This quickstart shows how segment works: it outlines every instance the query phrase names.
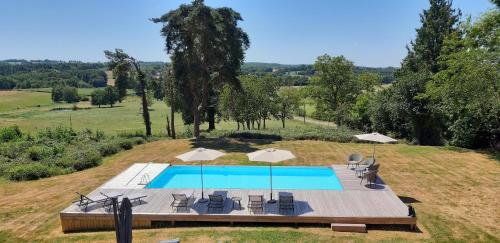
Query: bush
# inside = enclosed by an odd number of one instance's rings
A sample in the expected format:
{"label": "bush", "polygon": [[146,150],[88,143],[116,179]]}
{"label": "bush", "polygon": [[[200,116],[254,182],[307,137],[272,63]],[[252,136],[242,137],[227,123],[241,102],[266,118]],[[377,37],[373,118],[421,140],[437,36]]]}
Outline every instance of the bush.
{"label": "bush", "polygon": [[18,181],[25,180],[34,180],[42,178],[48,177],[59,174],[60,170],[59,168],[53,167],[40,163],[28,163],[26,164],[20,164],[9,167],[5,172],[5,173],[10,180],[14,180]]}
{"label": "bush", "polygon": [[99,151],[102,156],[107,156],[112,155],[118,153],[121,149],[121,148],[118,144],[111,142],[105,142],[107,143],[102,143],[98,148]]}
{"label": "bush", "polygon": [[130,138],[130,139],[133,143],[137,145],[146,143],[146,140],[144,138],[140,137],[132,137],[134,138]]}
{"label": "bush", "polygon": [[89,168],[94,167],[100,164],[102,160],[102,157],[98,150],[93,148],[86,148],[84,149],[76,149],[70,153],[60,158],[56,163],[59,167],[72,168],[78,171]]}
{"label": "bush", "polygon": [[52,156],[54,152],[53,151],[50,147],[44,146],[32,146],[27,149],[27,153],[29,158],[34,161],[38,161],[44,159],[44,158],[48,158]]}
{"label": "bush", "polygon": [[81,101],[89,101],[90,100],[88,96],[85,96],[81,98]]}
{"label": "bush", "polygon": [[125,150],[129,150],[133,148],[133,144],[134,145],[132,141],[128,139],[123,139],[118,142],[119,146]]}
{"label": "bush", "polygon": [[[107,137],[103,132],[97,131],[95,133],[89,129],[82,131],[76,132],[69,128],[59,127],[55,129],[46,129],[37,133],[35,137],[29,134],[21,136],[21,131],[16,127],[1,130],[9,131],[3,133],[9,138],[7,143],[0,140],[0,175],[13,180],[32,180],[53,175],[69,173],[93,167],[98,165],[102,162],[102,157],[114,154],[124,149],[131,149],[136,144],[146,143],[147,139],[140,137]],[[10,139],[18,135],[19,139]]]}
{"label": "bush", "polygon": [[235,138],[254,139],[266,139],[280,141],[282,140],[282,137],[280,135],[272,134],[266,134],[255,132],[235,132],[227,135],[227,137],[231,138]]}
{"label": "bush", "polygon": [[13,126],[7,127],[0,129],[0,141],[6,142],[17,139],[22,137],[22,133],[17,125],[15,125]]}

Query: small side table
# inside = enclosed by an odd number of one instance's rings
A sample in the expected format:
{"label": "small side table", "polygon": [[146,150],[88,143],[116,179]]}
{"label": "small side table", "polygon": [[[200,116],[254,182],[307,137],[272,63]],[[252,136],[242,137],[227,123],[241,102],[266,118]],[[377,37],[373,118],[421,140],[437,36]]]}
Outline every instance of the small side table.
{"label": "small side table", "polygon": [[232,208],[233,209],[235,208],[235,204],[237,201],[238,205],[238,209],[241,210],[242,206],[241,208],[241,202],[242,198],[240,197],[232,197],[231,199],[233,203]]}

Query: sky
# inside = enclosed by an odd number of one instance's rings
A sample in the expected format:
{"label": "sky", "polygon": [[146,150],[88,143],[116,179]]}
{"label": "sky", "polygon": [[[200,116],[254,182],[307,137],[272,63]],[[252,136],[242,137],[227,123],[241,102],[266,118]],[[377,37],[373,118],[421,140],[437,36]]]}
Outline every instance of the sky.
{"label": "sky", "polygon": [[[239,12],[244,20],[239,24],[250,36],[251,46],[247,51],[245,61],[252,62],[270,62],[286,64],[311,64],[322,54],[343,55],[356,65],[374,67],[399,66],[402,59],[406,54],[405,46],[415,37],[415,29],[420,26],[419,14],[429,5],[427,0],[290,0],[205,0],[206,4],[213,7],[230,7]],[[160,16],[188,1],[177,0],[0,0],[0,60],[16,58],[32,60],[37,59],[91,61],[105,61],[103,50],[121,48],[137,59],[145,61],[170,61],[164,50],[164,40],[160,33],[161,25],[152,23],[149,19]],[[461,10],[463,15],[476,18],[483,12],[494,7],[488,0],[454,0],[453,5]]]}

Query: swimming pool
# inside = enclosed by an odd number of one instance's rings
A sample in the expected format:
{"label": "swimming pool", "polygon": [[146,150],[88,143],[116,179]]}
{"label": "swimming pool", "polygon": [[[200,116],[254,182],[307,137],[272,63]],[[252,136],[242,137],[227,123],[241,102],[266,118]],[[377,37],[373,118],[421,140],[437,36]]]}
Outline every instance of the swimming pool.
{"label": "swimming pool", "polygon": [[[270,172],[268,166],[203,166],[203,174],[204,188],[215,189],[268,189],[270,186]],[[273,180],[273,189],[331,190],[342,190],[342,186],[333,169],[328,167],[310,167],[288,166],[273,166],[272,170]],[[174,189],[201,188],[200,166],[170,166],[163,171],[150,182],[146,188],[169,188]]]}

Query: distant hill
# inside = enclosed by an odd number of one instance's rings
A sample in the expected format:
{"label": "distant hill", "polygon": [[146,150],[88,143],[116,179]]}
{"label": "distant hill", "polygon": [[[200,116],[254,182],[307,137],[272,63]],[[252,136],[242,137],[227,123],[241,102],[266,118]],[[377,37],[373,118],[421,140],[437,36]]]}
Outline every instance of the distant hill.
{"label": "distant hill", "polygon": [[[247,74],[252,73],[263,74],[268,73],[272,73],[282,77],[299,78],[303,78],[306,84],[308,77],[314,75],[314,69],[312,64],[303,64],[295,65],[272,63],[248,62],[243,64],[242,68],[242,72]],[[377,68],[371,67],[355,66],[355,73],[368,72],[378,73],[382,78],[382,83],[390,83],[394,81],[394,72],[398,69],[394,67],[383,67]],[[297,85],[301,85],[299,82]]]}
{"label": "distant hill", "polygon": [[[0,89],[25,88],[38,88],[51,87],[57,84],[61,84],[78,87],[101,87],[106,85],[106,63],[98,62],[63,61],[51,60],[37,60],[9,59],[0,61]],[[302,64],[296,65],[273,63],[247,62],[242,65],[242,73],[262,75],[268,73],[280,77],[287,85],[307,85],[311,76],[314,75],[314,69],[312,64]],[[394,73],[397,69],[393,67],[389,67],[379,68],[356,66],[355,73],[366,72],[371,72],[378,73],[382,78],[382,83],[391,83],[394,79]],[[148,71],[158,73],[168,63],[157,61],[155,62],[139,62]]]}

